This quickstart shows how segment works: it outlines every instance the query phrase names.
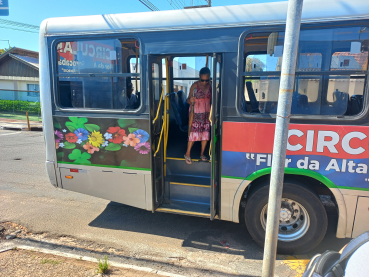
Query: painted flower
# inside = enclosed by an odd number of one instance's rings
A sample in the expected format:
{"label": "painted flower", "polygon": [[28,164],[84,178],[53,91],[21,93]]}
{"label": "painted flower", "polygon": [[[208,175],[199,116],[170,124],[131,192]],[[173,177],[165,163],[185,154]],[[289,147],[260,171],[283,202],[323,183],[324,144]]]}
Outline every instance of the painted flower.
{"label": "painted flower", "polygon": [[106,132],[104,135],[105,139],[108,140],[112,138],[112,134]]}
{"label": "painted flower", "polygon": [[99,150],[99,148],[95,147],[91,144],[88,141],[84,146],[83,144],[83,148],[90,154],[92,154],[96,151],[97,153]]}
{"label": "painted flower", "polygon": [[62,132],[65,133],[68,131],[65,129],[63,129]]}
{"label": "painted flower", "polygon": [[89,132],[86,130],[82,128],[79,128],[75,130],[74,133],[78,138],[79,139],[82,141],[84,141],[88,139]]}
{"label": "painted flower", "polygon": [[147,142],[143,143],[138,143],[134,148],[137,152],[138,150],[140,154],[148,154],[150,150],[150,144]]}
{"label": "painted flower", "polygon": [[63,148],[64,147],[64,143],[60,142],[62,143],[59,143],[59,147]]}
{"label": "painted flower", "polygon": [[97,147],[99,147],[104,141],[103,137],[101,133],[97,131],[93,131],[88,137],[89,138],[89,142],[92,146]]}
{"label": "painted flower", "polygon": [[135,134],[129,134],[128,136],[124,136],[123,138],[124,142],[124,144],[132,146],[136,146],[136,144],[140,143],[140,139],[138,138],[136,138]]}
{"label": "painted flower", "polygon": [[144,143],[144,142],[148,141],[149,138],[149,134],[145,131],[140,129],[133,132],[133,135],[134,133],[136,137],[140,139],[140,143]]}
{"label": "painted flower", "polygon": [[126,133],[124,129],[122,129],[118,126],[116,127],[109,127],[107,131],[107,133],[111,134],[112,135],[110,139],[109,138],[109,142],[112,142],[118,144],[122,143],[124,135],[125,137],[126,135]]}
{"label": "painted flower", "polygon": [[59,142],[54,143],[56,144],[56,149],[59,149]]}
{"label": "painted flower", "polygon": [[54,135],[55,133],[55,142],[59,143],[63,138],[64,137],[63,133],[58,130],[55,130]]}
{"label": "painted flower", "polygon": [[65,139],[69,142],[71,143],[75,143],[78,139],[76,134],[72,133],[69,133],[65,135]]}
{"label": "painted flower", "polygon": [[79,138],[77,141],[78,144],[81,144],[82,142],[81,138],[80,140]]}
{"label": "painted flower", "polygon": [[102,145],[104,147],[108,146],[109,142],[108,141],[104,141]]}

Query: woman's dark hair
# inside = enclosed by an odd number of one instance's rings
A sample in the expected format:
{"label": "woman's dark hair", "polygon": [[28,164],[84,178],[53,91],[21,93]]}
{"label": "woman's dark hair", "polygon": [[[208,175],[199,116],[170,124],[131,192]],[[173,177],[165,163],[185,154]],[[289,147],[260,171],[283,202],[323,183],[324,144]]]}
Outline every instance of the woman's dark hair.
{"label": "woman's dark hair", "polygon": [[208,75],[206,74],[210,75],[210,69],[208,67],[204,67],[200,70],[199,75],[199,76],[202,75]]}

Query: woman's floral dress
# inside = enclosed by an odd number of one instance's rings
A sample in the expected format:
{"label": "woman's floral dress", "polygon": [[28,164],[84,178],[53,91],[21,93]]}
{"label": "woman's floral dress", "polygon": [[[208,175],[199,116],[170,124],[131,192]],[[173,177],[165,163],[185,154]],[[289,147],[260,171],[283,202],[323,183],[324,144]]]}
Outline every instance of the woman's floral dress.
{"label": "woman's floral dress", "polygon": [[[188,126],[192,129],[191,130],[189,138],[189,141],[201,141],[210,139],[210,124],[209,117],[211,106],[210,102],[211,102],[212,93],[210,84],[208,91],[205,94],[201,89],[197,83],[197,88],[194,94],[195,99],[194,110],[194,115],[193,119],[192,126]],[[191,112],[191,106],[190,109]]]}

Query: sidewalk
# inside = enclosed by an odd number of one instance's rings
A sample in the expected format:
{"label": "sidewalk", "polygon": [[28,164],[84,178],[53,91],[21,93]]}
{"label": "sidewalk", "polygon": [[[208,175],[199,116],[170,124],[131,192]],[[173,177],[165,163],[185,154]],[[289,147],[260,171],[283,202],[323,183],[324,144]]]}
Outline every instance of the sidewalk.
{"label": "sidewalk", "polygon": [[110,266],[106,274],[98,274],[98,262],[86,261],[82,259],[71,258],[38,252],[37,251],[20,249],[13,247],[15,248],[0,253],[0,276],[7,276],[21,277],[26,276],[58,276],[62,277],[71,276],[75,277],[78,276],[117,276],[134,277],[138,276],[151,277],[158,277],[158,274],[126,268],[121,268],[113,266]]}
{"label": "sidewalk", "polygon": [[[0,118],[0,129],[5,130],[12,130],[21,131],[28,130],[28,128],[27,121],[25,120],[14,119],[4,118]],[[42,122],[40,121],[30,121],[31,131],[42,131]]]}
{"label": "sidewalk", "polygon": [[[29,233],[25,227],[11,222],[0,222],[0,276],[8,276],[21,277],[25,276],[34,277],[58,276],[62,277],[69,276],[73,277],[78,276],[116,276],[133,277],[137,276],[150,277],[185,277],[184,275],[175,273],[167,268],[163,263],[154,263],[136,259],[124,258],[120,257],[119,252],[114,249],[110,248],[113,251],[95,251],[90,248],[85,248],[84,242],[79,242],[69,243],[75,239],[63,237],[56,238],[52,241],[61,243],[57,244],[45,240],[39,239],[45,234],[35,234]],[[107,257],[109,266],[108,271],[104,274],[98,273],[99,258],[103,263],[105,255]],[[197,274],[193,275],[190,276],[201,276]]]}

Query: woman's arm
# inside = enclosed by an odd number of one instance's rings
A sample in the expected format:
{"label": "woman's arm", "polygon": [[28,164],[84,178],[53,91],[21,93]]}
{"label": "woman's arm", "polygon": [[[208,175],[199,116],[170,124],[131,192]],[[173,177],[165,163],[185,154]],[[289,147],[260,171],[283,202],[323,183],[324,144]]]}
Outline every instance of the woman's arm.
{"label": "woman's arm", "polygon": [[190,90],[187,100],[186,100],[189,105],[192,105],[190,104],[195,102],[195,98],[193,96],[194,90],[196,87],[196,83],[198,82],[196,82],[191,86]]}

